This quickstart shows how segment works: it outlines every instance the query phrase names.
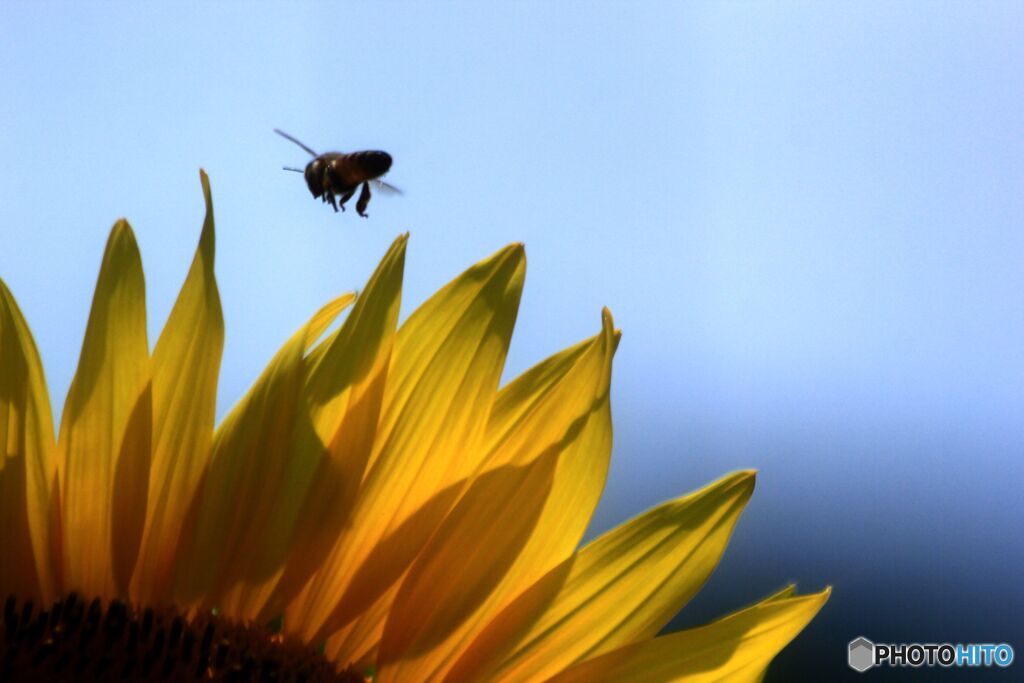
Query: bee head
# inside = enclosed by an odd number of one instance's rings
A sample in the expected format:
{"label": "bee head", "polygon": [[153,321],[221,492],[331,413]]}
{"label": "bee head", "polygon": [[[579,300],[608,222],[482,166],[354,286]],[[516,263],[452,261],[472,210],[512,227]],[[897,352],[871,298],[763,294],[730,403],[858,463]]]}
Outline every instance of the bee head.
{"label": "bee head", "polygon": [[324,192],[324,161],[319,157],[312,160],[305,168],[304,175],[307,185],[314,198],[319,198]]}

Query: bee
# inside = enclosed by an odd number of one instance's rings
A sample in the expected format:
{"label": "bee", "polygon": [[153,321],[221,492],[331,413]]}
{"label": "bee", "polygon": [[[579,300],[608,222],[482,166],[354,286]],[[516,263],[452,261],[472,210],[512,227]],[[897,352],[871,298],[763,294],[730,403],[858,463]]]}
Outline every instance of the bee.
{"label": "bee", "polygon": [[298,145],[313,157],[304,170],[285,166],[284,170],[303,173],[308,187],[314,198],[321,198],[324,203],[330,203],[336,212],[345,210],[345,204],[361,186],[361,190],[356,206],[357,213],[363,217],[367,217],[365,210],[371,197],[370,183],[385,193],[401,195],[401,190],[379,179],[392,166],[392,158],[387,152],[375,150],[346,153],[332,152],[319,154],[295,138],[279,129],[273,129],[276,133]]}

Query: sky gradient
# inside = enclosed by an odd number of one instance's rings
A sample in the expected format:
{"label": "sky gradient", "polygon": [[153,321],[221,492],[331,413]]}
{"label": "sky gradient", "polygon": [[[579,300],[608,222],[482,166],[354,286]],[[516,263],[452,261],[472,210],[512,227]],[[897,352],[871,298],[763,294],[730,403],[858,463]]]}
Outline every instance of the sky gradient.
{"label": "sky gradient", "polygon": [[[221,415],[238,399],[289,333],[329,297],[362,285],[395,235],[410,230],[403,314],[467,266],[512,241],[524,241],[530,265],[506,377],[599,330],[601,306],[609,306],[623,332],[612,381],[616,439],[609,482],[590,535],[740,467],[759,468],[757,489],[719,570],[677,623],[695,624],[751,602],[794,579],[806,591],[836,587],[823,613],[780,659],[769,680],[845,673],[845,643],[861,634],[877,641],[1008,641],[1024,656],[1022,614],[1024,403],[1024,7],[1019,3],[523,3],[441,5],[4,3],[0,8],[0,153],[6,164],[0,189],[0,275],[16,295],[39,345],[57,414],[74,370],[106,234],[115,219],[125,215],[136,230],[146,270],[151,340],[156,338],[191,259],[203,215],[198,167],[210,174],[217,217],[217,269],[227,329],[219,402]],[[371,200],[368,219],[334,212],[309,196],[300,176],[279,169],[308,161],[302,150],[272,133],[279,126],[319,151],[385,148],[396,160],[388,178],[407,194]],[[945,677],[978,680],[976,672],[951,671]]]}

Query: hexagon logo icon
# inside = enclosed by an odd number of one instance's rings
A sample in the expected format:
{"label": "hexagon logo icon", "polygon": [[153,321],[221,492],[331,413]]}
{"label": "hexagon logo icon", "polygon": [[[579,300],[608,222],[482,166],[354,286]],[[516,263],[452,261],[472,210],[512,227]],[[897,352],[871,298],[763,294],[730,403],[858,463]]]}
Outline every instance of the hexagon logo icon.
{"label": "hexagon logo icon", "polygon": [[848,663],[851,668],[858,672],[862,673],[871,668],[874,664],[874,643],[862,636],[850,641],[848,648]]}

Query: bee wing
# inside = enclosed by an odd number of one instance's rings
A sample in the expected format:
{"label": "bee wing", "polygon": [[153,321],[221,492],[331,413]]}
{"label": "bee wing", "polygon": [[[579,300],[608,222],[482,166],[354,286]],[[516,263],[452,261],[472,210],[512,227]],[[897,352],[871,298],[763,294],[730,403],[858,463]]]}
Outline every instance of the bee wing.
{"label": "bee wing", "polygon": [[388,183],[378,179],[375,179],[370,181],[376,189],[384,194],[399,195],[404,194],[402,190]]}

